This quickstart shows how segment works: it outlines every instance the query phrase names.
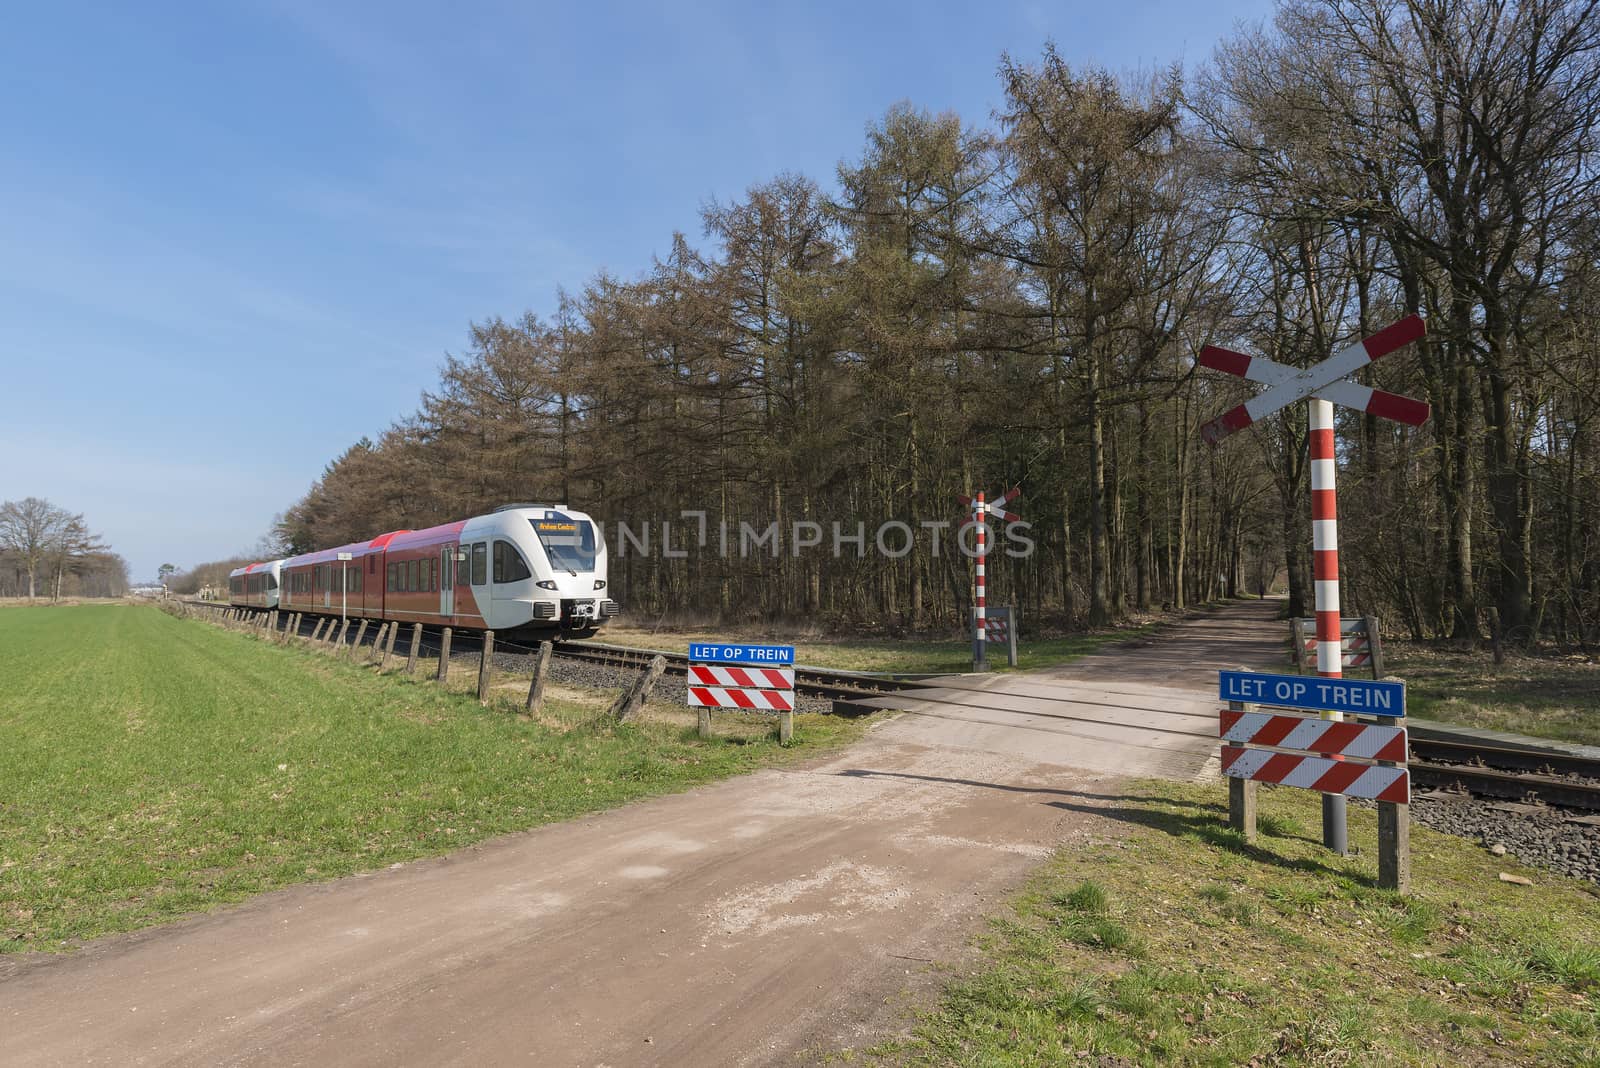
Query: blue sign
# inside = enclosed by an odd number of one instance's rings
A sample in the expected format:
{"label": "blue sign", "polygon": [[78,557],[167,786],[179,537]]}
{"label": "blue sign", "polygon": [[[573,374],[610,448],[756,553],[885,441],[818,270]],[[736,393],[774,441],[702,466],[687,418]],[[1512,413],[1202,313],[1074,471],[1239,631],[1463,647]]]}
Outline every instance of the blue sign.
{"label": "blue sign", "polygon": [[764,645],[701,643],[692,643],[689,650],[690,661],[749,665],[778,666],[794,664],[794,647],[785,645]]}
{"label": "blue sign", "polygon": [[1375,716],[1403,717],[1405,713],[1405,689],[1402,683],[1273,674],[1220,670],[1220,696],[1222,700]]}

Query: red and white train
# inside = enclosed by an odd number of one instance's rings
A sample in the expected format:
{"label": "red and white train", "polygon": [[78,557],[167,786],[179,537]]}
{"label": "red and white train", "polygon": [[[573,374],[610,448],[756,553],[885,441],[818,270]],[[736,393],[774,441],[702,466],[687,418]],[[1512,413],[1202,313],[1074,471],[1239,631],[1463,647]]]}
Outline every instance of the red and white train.
{"label": "red and white train", "polygon": [[606,596],[608,554],[591,517],[563,506],[507,505],[490,514],[416,531],[395,531],[361,542],[234,570],[230,576],[230,603],[243,606],[443,626],[471,630],[491,630],[509,636],[587,638],[618,612],[618,604]]}

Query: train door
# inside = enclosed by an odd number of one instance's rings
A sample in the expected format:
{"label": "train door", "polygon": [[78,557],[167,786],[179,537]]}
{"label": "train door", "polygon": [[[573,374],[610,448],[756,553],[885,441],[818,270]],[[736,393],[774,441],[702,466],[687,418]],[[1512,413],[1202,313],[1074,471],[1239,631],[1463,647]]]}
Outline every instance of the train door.
{"label": "train door", "polygon": [[438,582],[440,601],[440,614],[448,621],[454,614],[454,581],[456,566],[457,547],[453,544],[446,544],[441,551]]}
{"label": "train door", "polygon": [[468,578],[477,613],[483,619],[485,627],[492,627],[488,561],[488,542],[479,541],[471,545],[468,550]]}

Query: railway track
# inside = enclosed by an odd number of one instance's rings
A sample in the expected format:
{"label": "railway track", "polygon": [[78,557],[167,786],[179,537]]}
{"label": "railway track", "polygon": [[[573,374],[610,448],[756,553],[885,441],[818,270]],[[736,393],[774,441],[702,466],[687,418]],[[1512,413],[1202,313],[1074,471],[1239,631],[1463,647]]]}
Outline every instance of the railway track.
{"label": "railway track", "polygon": [[1600,813],[1600,761],[1566,752],[1413,736],[1410,743],[1412,760],[1409,765],[1414,786],[1461,791],[1477,796],[1512,801],[1534,801],[1555,806]]}
{"label": "railway track", "polygon": [[[795,690],[801,694],[844,702],[919,688],[925,683],[910,678],[795,666]],[[616,668],[642,668],[658,655],[665,659],[668,674],[687,675],[688,655],[673,652],[610,645],[585,640],[557,644],[554,653],[557,657]]]}
{"label": "railway track", "polygon": [[[1588,812],[1600,812],[1600,760],[1558,750],[1418,735],[1414,729],[1410,743],[1412,780],[1416,787],[1460,792],[1492,800],[1529,801]],[[839,702],[838,711],[851,712],[851,703],[896,692],[912,691],[929,684],[922,678],[796,666],[795,690],[801,694]],[[666,660],[667,674],[687,675],[688,658],[686,654],[583,640],[556,643],[554,655],[560,658],[624,670],[639,670],[658,654]],[[531,653],[535,650],[504,641],[499,647],[505,652]],[[459,635],[457,649],[465,652],[475,646],[469,634]],[[190,601],[197,606],[218,609],[230,607],[225,603]],[[872,709],[858,706],[854,711],[865,712]]]}

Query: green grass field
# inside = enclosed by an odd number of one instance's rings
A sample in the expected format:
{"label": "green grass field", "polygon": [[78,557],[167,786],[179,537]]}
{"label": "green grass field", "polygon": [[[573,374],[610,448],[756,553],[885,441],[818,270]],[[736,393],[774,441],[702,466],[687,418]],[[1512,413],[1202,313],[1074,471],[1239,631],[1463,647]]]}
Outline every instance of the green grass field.
{"label": "green grass field", "polygon": [[[1357,1065],[1600,1064],[1600,889],[1499,857],[1460,839],[1413,828],[1413,893],[1405,897],[1374,889],[1375,813],[1352,808],[1351,839],[1359,854],[1340,859],[1320,847],[1318,794],[1289,788],[1263,790],[1259,842],[1250,844],[1225,827],[1226,788],[1147,782],[1115,799],[1130,832],[1079,843],[1057,855],[1003,914],[993,916],[976,964],[954,979],[901,1040],[839,1057],[848,1062],[982,1066],[1126,1065]],[[1501,871],[1531,878],[1531,887],[1500,881]]]}
{"label": "green grass field", "polygon": [[766,731],[702,742],[677,722],[651,721],[626,727],[594,726],[594,704],[553,701],[537,724],[513,713],[519,702],[486,711],[469,696],[310,652],[134,605],[0,611],[0,952],[56,949],[109,932],[132,929],[285,885],[325,879],[453,849],[478,840],[781,762],[854,738],[860,727],[829,717],[797,716],[796,746],[782,750]]}

